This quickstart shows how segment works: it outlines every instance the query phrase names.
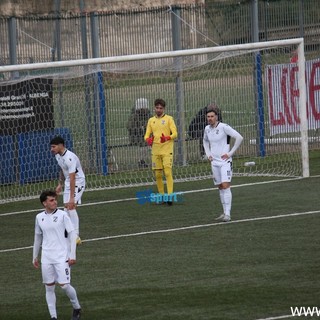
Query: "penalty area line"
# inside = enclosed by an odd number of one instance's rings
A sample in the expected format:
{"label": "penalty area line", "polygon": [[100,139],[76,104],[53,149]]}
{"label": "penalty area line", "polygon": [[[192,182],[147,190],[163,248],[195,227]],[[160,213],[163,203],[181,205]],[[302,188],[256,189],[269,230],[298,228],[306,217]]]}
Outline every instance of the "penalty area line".
{"label": "penalty area line", "polygon": [[[311,211],[299,213],[283,214],[281,215],[271,216],[252,218],[243,219],[239,220],[233,220],[229,222],[223,223],[225,222],[219,222],[207,224],[189,226],[166,229],[155,230],[138,232],[136,233],[123,234],[111,236],[102,237],[89,239],[83,239],[82,241],[83,243],[88,242],[116,239],[148,235],[153,234],[168,233],[189,230],[209,227],[218,226],[226,226],[234,224],[250,222],[259,221],[269,220],[283,218],[307,215],[320,213],[319,209],[318,211]],[[15,251],[24,250],[33,248],[33,246],[29,246],[25,247],[8,249],[4,249],[0,250],[0,253]]]}
{"label": "penalty area line", "polygon": [[285,214],[273,216],[262,217],[254,218],[250,218],[238,220],[233,220],[226,223],[222,222],[219,222],[207,224],[197,225],[182,227],[166,229],[154,230],[135,233],[111,236],[95,238],[84,240],[81,242],[89,242],[114,239],[129,237],[142,236],[151,234],[168,233],[172,232],[188,230],[209,227],[218,226],[222,226],[222,225],[226,226],[232,224],[249,222],[254,221],[258,221],[275,219],[282,218],[298,216],[307,215],[318,213],[320,213],[320,211],[308,211],[310,212],[297,213]]}

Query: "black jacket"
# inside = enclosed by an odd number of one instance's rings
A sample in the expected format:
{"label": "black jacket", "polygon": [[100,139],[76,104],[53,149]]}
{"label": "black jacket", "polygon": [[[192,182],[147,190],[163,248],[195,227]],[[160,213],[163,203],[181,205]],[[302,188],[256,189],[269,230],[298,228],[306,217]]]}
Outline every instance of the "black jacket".
{"label": "black jacket", "polygon": [[150,110],[148,109],[136,109],[138,110],[133,109],[131,114],[127,123],[127,127],[129,135],[129,140],[131,145],[143,146],[146,145],[145,140],[144,142],[144,137],[148,120],[151,116]]}
{"label": "black jacket", "polygon": [[208,107],[203,107],[205,108],[200,109],[196,116],[193,118],[189,126],[188,131],[188,136],[193,139],[197,139],[203,137],[205,126],[206,128],[207,122],[206,116],[207,108]]}

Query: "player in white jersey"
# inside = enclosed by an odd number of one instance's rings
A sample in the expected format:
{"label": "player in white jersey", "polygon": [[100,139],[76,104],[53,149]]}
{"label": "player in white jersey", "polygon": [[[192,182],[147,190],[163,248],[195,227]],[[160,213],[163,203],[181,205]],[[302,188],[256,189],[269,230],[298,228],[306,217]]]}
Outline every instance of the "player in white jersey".
{"label": "player in white jersey", "polygon": [[78,300],[76,290],[70,285],[71,277],[71,271],[70,267],[76,263],[76,241],[77,235],[75,231],[74,226],[66,212],[57,208],[57,195],[55,191],[46,190],[42,192],[40,196],[40,201],[46,210],[36,215],[35,224],[35,229],[33,251],[33,264],[35,268],[39,268],[40,264],[38,258],[39,252],[41,247],[41,267],[43,283],[45,284],[46,294],[46,299],[51,319],[57,319],[55,287],[56,284],[60,286],[69,298],[73,308],[72,320],[80,319],[81,313],[81,307]]}
{"label": "player in white jersey", "polygon": [[62,189],[62,185],[64,181],[64,187],[63,200],[65,209],[68,213],[71,220],[75,227],[77,235],[77,244],[81,244],[81,240],[79,236],[79,219],[77,211],[77,204],[81,204],[81,198],[83,193],[85,189],[85,175],[82,168],[80,161],[77,155],[69,150],[65,148],[65,143],[63,137],[57,136],[51,140],[50,144],[51,148],[51,152],[54,154],[57,161],[61,169],[59,177],[59,181],[58,185],[56,189],[57,194],[61,193]]}
{"label": "player in white jersey", "polygon": [[[223,209],[223,213],[216,219],[225,222],[231,221],[231,217],[232,195],[231,191],[232,169],[232,157],[243,141],[243,137],[234,129],[228,125],[219,121],[221,118],[221,113],[219,108],[215,104],[207,107],[207,118],[208,124],[205,128],[203,140],[204,149],[207,157],[211,163],[214,184],[218,185],[220,198]],[[236,139],[232,148],[230,151],[230,143],[231,137]]]}

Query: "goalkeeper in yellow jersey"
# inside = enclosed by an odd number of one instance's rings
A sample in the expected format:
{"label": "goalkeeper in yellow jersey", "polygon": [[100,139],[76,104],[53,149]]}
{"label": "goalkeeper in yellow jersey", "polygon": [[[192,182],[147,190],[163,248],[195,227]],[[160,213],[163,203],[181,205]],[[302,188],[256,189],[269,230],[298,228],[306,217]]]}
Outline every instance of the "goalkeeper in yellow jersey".
{"label": "goalkeeper in yellow jersey", "polygon": [[[173,159],[174,139],[177,138],[177,129],[173,117],[165,114],[165,108],[166,104],[163,99],[156,99],[154,103],[155,111],[155,115],[148,120],[146,131],[144,138],[148,145],[152,147],[152,169],[154,170],[157,187],[159,193],[164,194],[163,174],[165,175],[167,186],[167,194],[170,195],[173,191],[173,180],[172,171]],[[172,206],[172,201],[168,201],[167,204]]]}

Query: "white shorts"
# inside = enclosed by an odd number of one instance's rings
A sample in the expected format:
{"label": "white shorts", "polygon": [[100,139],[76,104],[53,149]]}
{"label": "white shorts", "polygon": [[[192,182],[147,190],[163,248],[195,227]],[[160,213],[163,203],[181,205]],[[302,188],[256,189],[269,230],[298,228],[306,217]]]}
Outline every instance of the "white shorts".
{"label": "white shorts", "polygon": [[[77,204],[81,204],[81,200],[84,190],[85,190],[85,186],[75,186],[75,193],[74,197],[76,205]],[[70,187],[65,187],[63,195],[63,202],[64,204],[69,202],[70,196]]]}
{"label": "white shorts", "polygon": [[213,176],[213,180],[215,185],[219,185],[224,182],[231,182],[232,178],[232,161],[228,160],[227,161],[222,163],[223,164],[215,165],[214,165],[212,161],[211,164]]}
{"label": "white shorts", "polygon": [[70,283],[71,279],[71,271],[68,262],[64,262],[66,263],[50,264],[41,264],[42,275],[43,283],[46,284],[57,283],[62,284],[66,284]]}

